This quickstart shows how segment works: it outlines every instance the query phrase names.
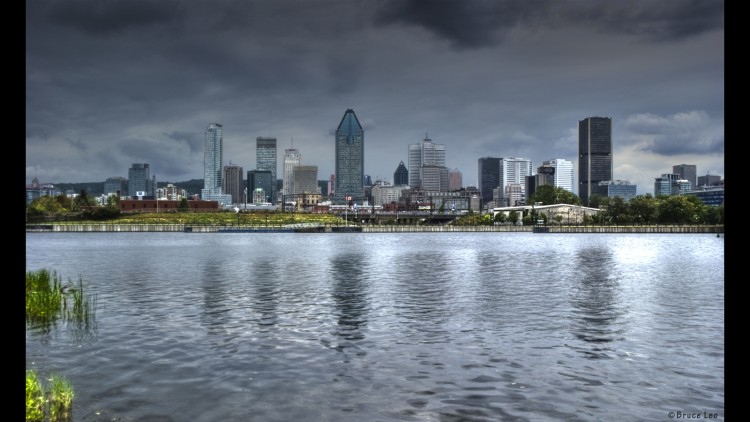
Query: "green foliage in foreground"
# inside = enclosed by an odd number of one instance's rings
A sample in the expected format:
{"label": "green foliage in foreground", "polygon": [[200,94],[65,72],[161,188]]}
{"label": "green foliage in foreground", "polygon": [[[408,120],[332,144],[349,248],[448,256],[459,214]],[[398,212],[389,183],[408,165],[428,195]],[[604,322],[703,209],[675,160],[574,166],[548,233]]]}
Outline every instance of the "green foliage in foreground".
{"label": "green foliage in foreground", "polygon": [[26,422],[42,422],[46,421],[55,422],[61,422],[71,420],[72,403],[75,395],[72,387],[68,379],[61,375],[57,374],[53,374],[50,378],[47,383],[42,382],[38,374],[33,370],[26,370]]}
{"label": "green foliage in foreground", "polygon": [[[73,334],[88,333],[93,329],[95,301],[93,296],[84,294],[83,281],[79,278],[78,283],[63,284],[62,278],[54,272],[44,269],[26,272],[26,321],[29,326],[40,330],[45,333],[49,331],[61,320],[76,329]],[[43,421],[58,422],[70,420],[74,393],[70,383],[63,375],[53,374],[47,383],[43,382],[34,370],[26,369],[26,421],[45,422]]]}
{"label": "green foliage in foreground", "polygon": [[62,278],[55,273],[48,270],[44,269],[26,272],[26,321],[31,327],[40,329],[44,332],[48,332],[60,320],[85,331],[91,330],[95,319],[94,309],[96,304],[94,296],[84,294],[83,280],[79,278],[78,282],[63,284]]}

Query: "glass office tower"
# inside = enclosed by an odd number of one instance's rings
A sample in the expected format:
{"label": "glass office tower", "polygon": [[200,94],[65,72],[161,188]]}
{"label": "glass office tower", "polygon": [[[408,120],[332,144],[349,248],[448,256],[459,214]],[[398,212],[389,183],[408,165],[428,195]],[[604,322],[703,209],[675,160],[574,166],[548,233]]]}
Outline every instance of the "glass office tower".
{"label": "glass office tower", "polygon": [[365,200],[364,183],[364,131],[353,109],[347,109],[335,133],[335,188],[334,203],[343,204],[350,202],[361,204]]}

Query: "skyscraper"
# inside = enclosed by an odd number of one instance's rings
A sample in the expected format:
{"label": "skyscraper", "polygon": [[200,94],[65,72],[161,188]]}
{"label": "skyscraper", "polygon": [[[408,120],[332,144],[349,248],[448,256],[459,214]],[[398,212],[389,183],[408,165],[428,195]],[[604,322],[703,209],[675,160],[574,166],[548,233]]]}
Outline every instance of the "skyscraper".
{"label": "skyscraper", "polygon": [[612,134],[612,122],[610,117],[590,117],[579,121],[579,181],[578,194],[583,205],[588,205],[593,189],[600,181],[608,181],[613,179]]}
{"label": "skyscraper", "polygon": [[[409,186],[413,189],[420,188],[425,189],[423,178],[424,174],[423,167],[430,166],[428,173],[432,175],[437,171],[433,167],[445,167],[445,145],[441,144],[434,144],[431,139],[425,137],[421,142],[408,145],[409,177]],[[436,184],[431,181],[430,185],[434,186]],[[444,189],[447,190],[447,182]]]}
{"label": "skyscraper", "polygon": [[205,133],[204,154],[204,188],[201,195],[202,199],[207,199],[210,195],[221,195],[222,183],[223,149],[223,128],[221,124],[215,123],[210,123]]}
{"label": "skyscraper", "polygon": [[261,170],[270,171],[271,173],[272,184],[270,192],[265,192],[269,202],[274,203],[276,202],[277,170],[277,142],[276,138],[270,137],[256,137],[256,169]]}
{"label": "skyscraper", "polygon": [[679,175],[681,179],[688,180],[691,184],[691,188],[697,188],[697,166],[695,165],[681,164],[673,166],[673,173]]}
{"label": "skyscraper", "polygon": [[295,193],[294,180],[294,168],[301,164],[301,155],[297,149],[293,148],[286,148],[283,160],[283,166],[282,195],[292,195]]}
{"label": "skyscraper", "polygon": [[405,166],[403,161],[400,161],[399,165],[394,173],[394,181],[393,186],[404,186],[408,185],[408,176],[409,174],[407,169]]}
{"label": "skyscraper", "polygon": [[364,184],[364,131],[353,110],[347,109],[335,133],[335,180],[336,184],[334,202],[341,204],[350,202],[347,198],[351,197],[351,201],[361,203],[365,200]]}
{"label": "skyscraper", "polygon": [[484,157],[478,159],[478,186],[481,196],[481,205],[482,207],[487,203],[493,200],[493,189],[494,189],[500,186],[500,164],[501,158],[493,157]]}

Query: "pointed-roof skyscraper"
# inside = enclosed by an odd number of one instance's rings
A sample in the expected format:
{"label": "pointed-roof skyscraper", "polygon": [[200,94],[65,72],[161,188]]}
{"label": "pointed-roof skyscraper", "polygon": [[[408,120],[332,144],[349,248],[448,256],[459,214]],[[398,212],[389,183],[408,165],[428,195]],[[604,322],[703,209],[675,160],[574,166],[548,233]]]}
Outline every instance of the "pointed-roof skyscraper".
{"label": "pointed-roof skyscraper", "polygon": [[361,204],[365,200],[364,183],[364,131],[355,114],[353,109],[347,109],[335,133],[335,189],[334,202],[340,204],[351,202]]}

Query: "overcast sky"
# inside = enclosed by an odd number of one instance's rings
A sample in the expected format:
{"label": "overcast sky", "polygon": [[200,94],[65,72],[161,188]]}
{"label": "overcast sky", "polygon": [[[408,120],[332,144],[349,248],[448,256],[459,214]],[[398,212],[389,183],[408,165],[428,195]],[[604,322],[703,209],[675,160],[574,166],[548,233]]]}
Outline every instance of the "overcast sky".
{"label": "overcast sky", "polygon": [[364,0],[184,0],[30,0],[26,2],[26,184],[36,177],[43,183],[102,182],[109,177],[126,177],[132,163],[148,163],[159,183],[202,179],[204,132],[211,121],[224,124],[224,164],[240,164],[245,172],[256,167],[255,148],[257,136],[277,137],[280,171],[285,148],[298,148],[303,165],[318,165],[318,179],[323,180],[335,172],[334,132],[346,110],[352,108],[365,129],[365,175],[391,182],[400,161],[407,163],[407,146],[426,137],[446,146],[446,164],[463,172],[463,185],[476,185],[479,157],[519,157],[531,159],[535,169],[546,160],[560,158],[573,161],[577,185],[578,121],[594,115],[613,118],[614,178],[636,184],[638,194],[653,193],[653,180],[680,164],[696,164],[698,175],[724,175],[724,3],[716,0],[617,1],[513,0]]}

